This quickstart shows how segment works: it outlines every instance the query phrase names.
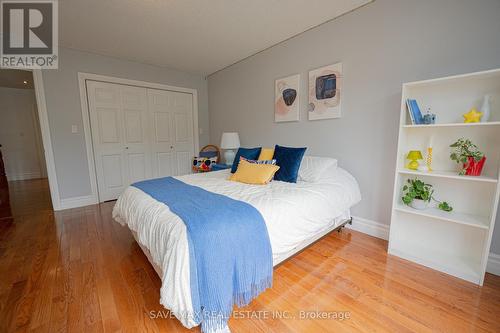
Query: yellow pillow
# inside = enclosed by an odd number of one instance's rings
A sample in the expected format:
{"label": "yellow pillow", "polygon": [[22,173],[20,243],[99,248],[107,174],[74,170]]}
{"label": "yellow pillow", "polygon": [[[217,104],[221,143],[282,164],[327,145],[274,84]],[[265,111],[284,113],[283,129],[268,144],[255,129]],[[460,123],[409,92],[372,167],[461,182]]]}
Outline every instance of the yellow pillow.
{"label": "yellow pillow", "polygon": [[254,184],[261,185],[269,183],[273,178],[275,173],[279,170],[279,166],[274,165],[270,164],[260,164],[250,163],[241,159],[236,172],[230,176],[229,180],[249,184]]}
{"label": "yellow pillow", "polygon": [[274,155],[274,148],[262,148],[260,154],[258,158],[258,160],[272,160]]}

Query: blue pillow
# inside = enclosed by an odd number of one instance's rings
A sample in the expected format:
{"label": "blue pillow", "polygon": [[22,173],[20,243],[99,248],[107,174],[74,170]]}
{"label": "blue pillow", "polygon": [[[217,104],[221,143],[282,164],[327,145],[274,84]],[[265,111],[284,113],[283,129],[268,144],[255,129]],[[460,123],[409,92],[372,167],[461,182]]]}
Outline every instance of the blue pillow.
{"label": "blue pillow", "polygon": [[257,147],[259,148],[239,148],[237,152],[231,168],[231,173],[235,173],[237,169],[240,160],[240,156],[242,156],[247,159],[253,160],[257,160],[259,156],[261,151],[261,147]]}
{"label": "blue pillow", "polygon": [[297,182],[298,173],[301,162],[305,152],[307,148],[297,148],[285,147],[277,145],[275,147],[273,159],[276,159],[276,163],[280,168],[276,173],[274,177],[275,180],[293,183]]}

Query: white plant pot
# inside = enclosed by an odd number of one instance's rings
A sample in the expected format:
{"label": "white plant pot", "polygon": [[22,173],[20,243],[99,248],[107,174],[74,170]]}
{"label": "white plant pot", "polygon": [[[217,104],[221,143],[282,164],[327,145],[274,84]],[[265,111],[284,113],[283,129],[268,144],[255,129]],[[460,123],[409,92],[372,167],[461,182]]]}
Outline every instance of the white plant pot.
{"label": "white plant pot", "polygon": [[414,200],[410,203],[410,207],[420,210],[424,210],[428,208],[429,203],[430,202],[419,199],[412,199]]}

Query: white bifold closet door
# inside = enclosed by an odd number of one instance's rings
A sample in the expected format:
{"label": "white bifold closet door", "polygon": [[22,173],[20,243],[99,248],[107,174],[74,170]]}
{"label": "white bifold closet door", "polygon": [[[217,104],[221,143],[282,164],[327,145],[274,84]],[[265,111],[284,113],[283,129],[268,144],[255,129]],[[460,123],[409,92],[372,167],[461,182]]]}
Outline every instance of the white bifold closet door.
{"label": "white bifold closet door", "polygon": [[151,129],[152,173],[153,177],[161,177],[173,175],[183,175],[191,172],[191,164],[194,151],[193,112],[193,105],[192,94],[152,89],[147,90],[149,105],[149,122]]}
{"label": "white bifold closet door", "polygon": [[192,94],[93,81],[87,81],[87,89],[94,158],[96,170],[99,198],[101,202],[116,199],[127,186],[136,181],[157,177],[180,175],[189,173],[191,161],[194,151],[193,126],[193,105]]}

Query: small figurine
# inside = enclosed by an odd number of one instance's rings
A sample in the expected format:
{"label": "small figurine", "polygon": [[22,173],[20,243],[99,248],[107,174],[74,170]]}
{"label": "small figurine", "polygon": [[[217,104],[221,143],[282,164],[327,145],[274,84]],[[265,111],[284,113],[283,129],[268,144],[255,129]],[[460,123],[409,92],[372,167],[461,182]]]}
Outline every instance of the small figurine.
{"label": "small figurine", "polygon": [[469,112],[463,115],[464,119],[464,123],[473,123],[480,122],[481,116],[484,114],[481,112],[479,112],[475,109],[477,108],[472,108]]}
{"label": "small figurine", "polygon": [[435,124],[436,119],[436,115],[432,113],[430,108],[427,108],[426,113],[423,117],[423,123],[426,124]]}

